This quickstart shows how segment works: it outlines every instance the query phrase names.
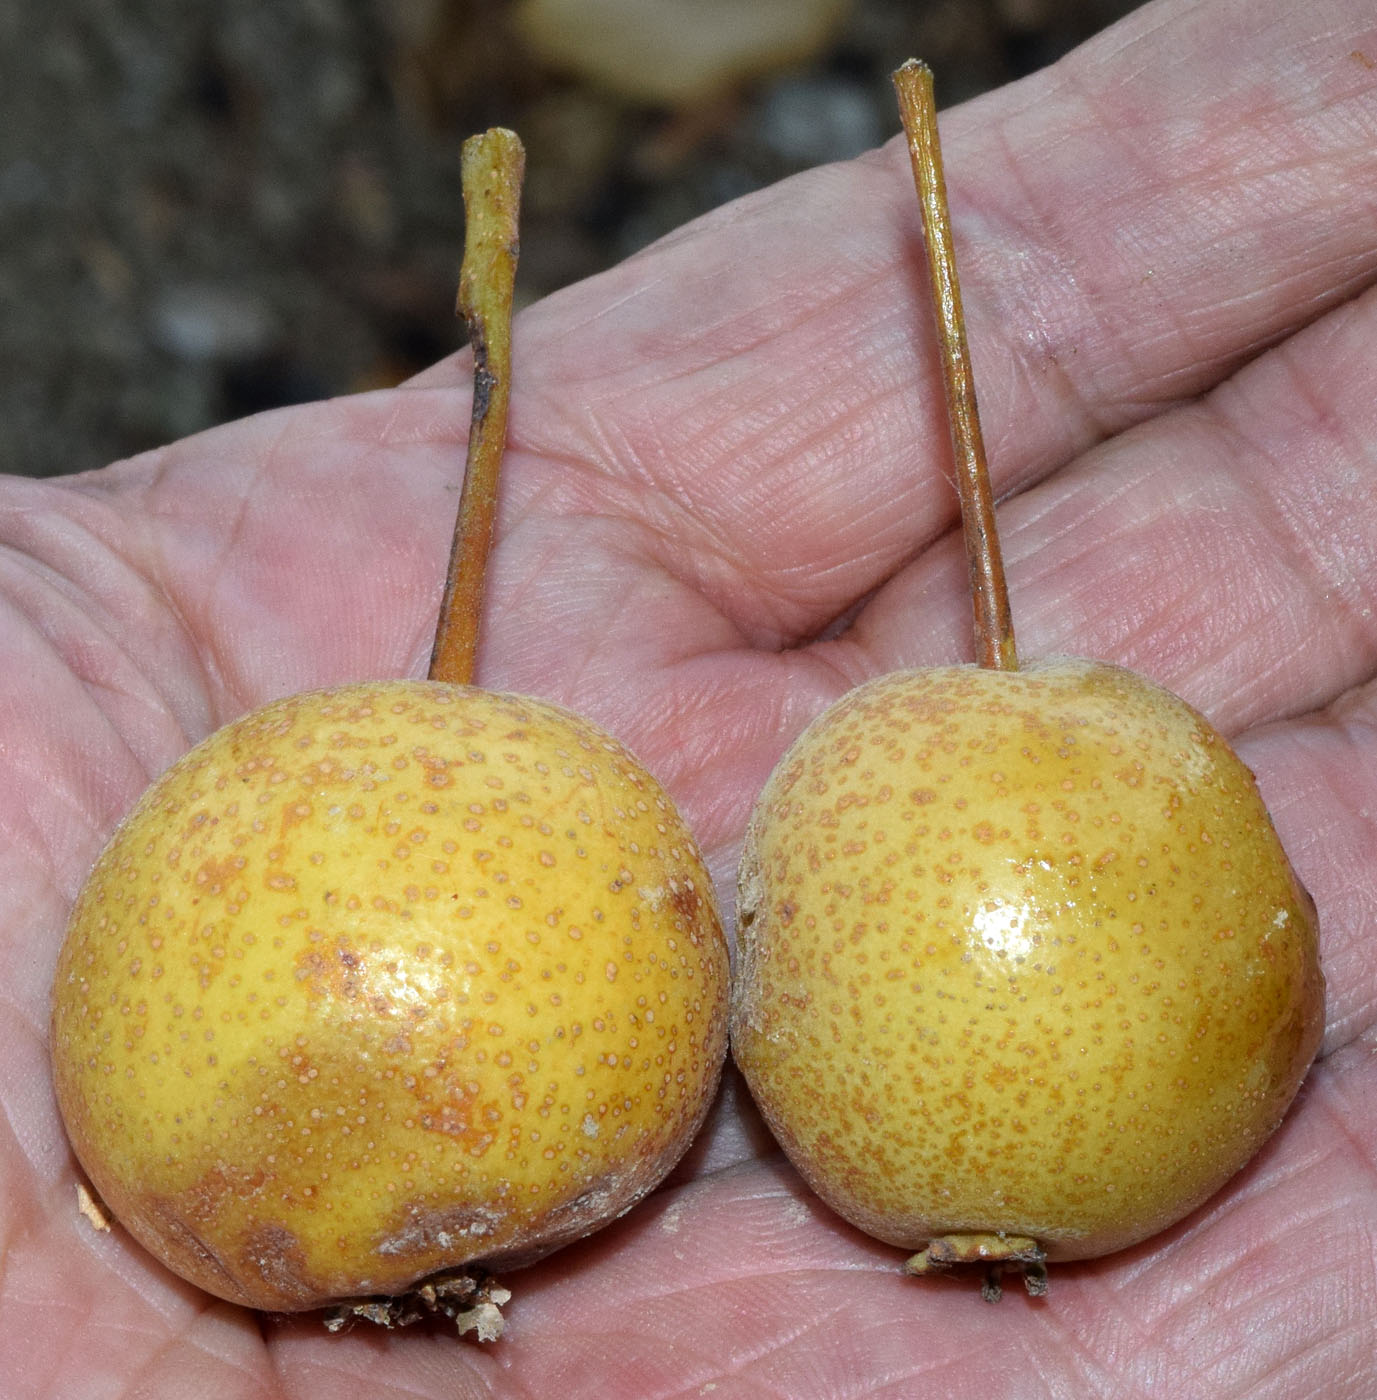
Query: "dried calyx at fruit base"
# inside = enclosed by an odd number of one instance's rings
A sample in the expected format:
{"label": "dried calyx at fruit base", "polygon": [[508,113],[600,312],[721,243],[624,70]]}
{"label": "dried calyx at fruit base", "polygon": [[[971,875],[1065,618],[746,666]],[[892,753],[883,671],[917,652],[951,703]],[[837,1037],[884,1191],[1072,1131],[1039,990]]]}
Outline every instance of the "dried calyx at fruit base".
{"label": "dried calyx at fruit base", "polygon": [[984,1297],[998,1298],[1002,1272],[1020,1270],[1030,1293],[1045,1292],[1047,1262],[1100,1256],[1156,1234],[1205,1201],[1251,1157],[1283,1117],[1319,1044],[1324,1010],[1314,905],[1292,871],[1250,772],[1205,719],[1176,697],[1124,668],[1079,659],[1018,663],[969,366],[938,148],[930,72],[912,62],[895,74],[923,211],[976,614],[977,666],[936,667],[879,677],[846,695],[797,738],[767,781],[749,825],[738,881],[739,954],[732,994],[732,1049],[763,1115],[802,1176],[838,1213],[874,1237],[913,1252],[906,1269],[917,1276],[970,1264],[982,1272]]}
{"label": "dried calyx at fruit base", "polygon": [[187,754],[151,786],[108,843],[79,894],[59,958],[53,994],[52,1051],[57,1097],[74,1150],[107,1209],[164,1264],[218,1297],[274,1312],[327,1308],[330,1328],[363,1319],[394,1326],[437,1312],[483,1340],[500,1335],[506,1290],[490,1274],[521,1266],[610,1222],[656,1186],[691,1141],[713,1098],[726,1048],[727,955],[710,878],[692,837],[664,790],[621,744],[590,722],[550,703],[470,685],[509,393],[510,319],[522,153],[514,134],[496,129],[465,144],[463,168],[468,225],[459,299],[476,353],[473,422],[453,556],[428,680],[380,681],[285,697],[228,724]]}

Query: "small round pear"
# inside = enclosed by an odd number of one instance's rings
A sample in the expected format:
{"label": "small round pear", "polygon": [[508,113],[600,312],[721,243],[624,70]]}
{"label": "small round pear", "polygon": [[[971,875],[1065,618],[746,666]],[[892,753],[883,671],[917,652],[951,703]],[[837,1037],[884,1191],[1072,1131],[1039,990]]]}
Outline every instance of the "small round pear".
{"label": "small round pear", "polygon": [[1103,1255],[1162,1231],[1208,1198],[1251,1157],[1283,1117],[1319,1044],[1324,1015],[1314,907],[1287,860],[1251,773],[1202,715],[1139,675],[1104,663],[1058,659],[1009,671],[959,665],[890,674],[850,692],[801,734],[769,779],[749,828],[740,874],[740,955],[732,1002],[733,1052],[767,1121],[800,1173],[827,1203],[870,1235],[916,1253],[912,1273],[967,1259],[1026,1264]]}
{"label": "small round pear", "polygon": [[549,703],[439,681],[389,681],[311,692],[272,703],[222,728],[182,758],[149,789],[102,853],[72,912],[55,979],[52,1042],[58,1099],[76,1153],[102,1199],[133,1235],[176,1271],[220,1298],[286,1312],[369,1295],[398,1295],[435,1274],[468,1266],[513,1267],[584,1235],[628,1209],[664,1177],[706,1116],[726,1050],[727,955],[710,880],[694,841],[664,791],[622,745],[588,721]]}

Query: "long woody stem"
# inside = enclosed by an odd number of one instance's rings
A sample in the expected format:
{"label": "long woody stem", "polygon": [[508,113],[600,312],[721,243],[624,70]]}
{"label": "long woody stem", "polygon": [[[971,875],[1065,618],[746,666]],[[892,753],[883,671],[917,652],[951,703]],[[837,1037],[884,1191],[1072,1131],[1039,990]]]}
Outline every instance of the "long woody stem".
{"label": "long woody stem", "polygon": [[993,496],[981,431],[959,287],[938,134],[932,71],[918,60],[908,60],[893,75],[920,203],[939,341],[974,610],[977,660],[984,668],[1018,670],[1017,654],[995,517]]}
{"label": "long woody stem", "polygon": [[512,300],[518,251],[519,200],[524,170],[524,150],[516,134],[500,127],[468,139],[462,148],[461,173],[466,215],[465,243],[456,309],[467,323],[474,358],[473,403],[464,480],[429,674],[430,679],[468,685],[473,679],[487,559],[492,536],[499,471],[505,446],[510,385]]}

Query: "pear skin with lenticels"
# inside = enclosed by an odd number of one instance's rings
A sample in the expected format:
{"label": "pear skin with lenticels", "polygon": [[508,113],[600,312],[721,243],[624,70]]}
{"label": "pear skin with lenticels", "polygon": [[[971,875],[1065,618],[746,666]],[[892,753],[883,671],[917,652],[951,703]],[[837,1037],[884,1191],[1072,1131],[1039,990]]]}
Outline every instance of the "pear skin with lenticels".
{"label": "pear skin with lenticels", "polygon": [[740,960],[733,995],[733,1051],[769,1124],[806,1180],[838,1212],[877,1238],[915,1252],[952,1235],[1032,1240],[1047,1262],[1106,1254],[1160,1231],[1209,1197],[1249,1159],[1282,1118],[1318,1046],[1324,1014],[1313,904],[1291,870],[1250,772],[1206,721],[1177,698],[1132,672],[1106,664],[1057,660],[1006,673],[966,665],[892,674],[856,689],[812,724],[779,763],[756,808],[740,870]]}
{"label": "pear skin with lenticels", "polygon": [[57,970],[52,1030],[58,1096],[75,1150],[106,1206],[153,1252],[210,1293],[258,1308],[291,1311],[364,1295],[397,1295],[428,1275],[481,1261],[488,1270],[530,1261],[623,1213],[664,1177],[707,1113],[725,1051],[727,956],[711,885],[692,838],[660,787],[622,746],[587,721],[549,703],[430,681],[365,684],[289,697],[222,728],[183,758],[148,791],[104,851],[77,901]]}

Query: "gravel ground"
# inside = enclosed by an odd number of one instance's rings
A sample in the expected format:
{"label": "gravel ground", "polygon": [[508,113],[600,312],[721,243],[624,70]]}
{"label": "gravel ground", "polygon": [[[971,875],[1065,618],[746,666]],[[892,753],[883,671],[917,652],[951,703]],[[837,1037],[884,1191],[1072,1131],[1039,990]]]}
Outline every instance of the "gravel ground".
{"label": "gravel ground", "polygon": [[898,129],[887,73],[913,52],[935,65],[944,106],[1042,66],[1135,6],[1122,0],[855,0],[829,49],[812,59],[670,108],[620,98],[544,66],[520,40],[504,0],[260,0],[223,5],[184,0],[0,0],[0,470],[41,476],[83,470],[268,406],[394,383],[451,350],[461,334],[450,313],[463,231],[455,152],[463,136],[496,122],[517,128],[529,148],[520,288],[525,301],[603,268],[706,209],[807,166],[856,154]]}

